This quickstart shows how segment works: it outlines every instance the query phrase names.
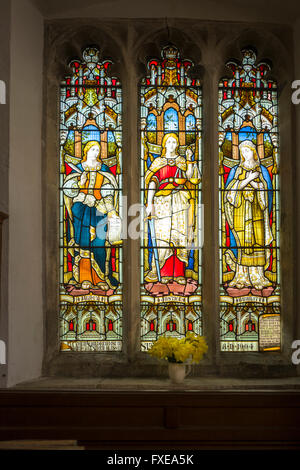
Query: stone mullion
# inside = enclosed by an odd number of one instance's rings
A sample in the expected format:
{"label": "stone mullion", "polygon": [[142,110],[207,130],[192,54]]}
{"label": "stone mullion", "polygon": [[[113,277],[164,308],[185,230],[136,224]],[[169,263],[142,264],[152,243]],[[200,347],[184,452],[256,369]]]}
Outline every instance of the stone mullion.
{"label": "stone mullion", "polygon": [[128,30],[128,46],[125,53],[126,74],[123,83],[123,156],[124,194],[127,198],[127,237],[124,241],[123,266],[123,304],[124,308],[123,313],[123,331],[124,351],[130,363],[140,350],[140,265],[139,240],[131,239],[128,230],[131,219],[128,215],[129,208],[134,204],[139,204],[140,200],[140,192],[139,188],[140,174],[140,153],[138,124],[139,112],[139,101],[137,97],[138,91],[138,81],[131,29]]}
{"label": "stone mullion", "polygon": [[[203,169],[202,200],[204,207],[204,242],[202,250],[202,272],[203,286],[202,290],[203,306],[203,333],[206,337],[209,349],[207,356],[208,365],[210,369],[216,367],[216,355],[218,350],[219,336],[219,263],[218,240],[218,125],[218,82],[216,68],[204,63],[205,73],[202,81],[203,97]],[[208,58],[210,54],[204,55]]]}

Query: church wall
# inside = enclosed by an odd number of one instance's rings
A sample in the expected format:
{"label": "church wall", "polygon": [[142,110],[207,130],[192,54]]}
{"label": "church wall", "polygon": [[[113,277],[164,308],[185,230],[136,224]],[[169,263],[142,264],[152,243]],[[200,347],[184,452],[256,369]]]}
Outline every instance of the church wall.
{"label": "church wall", "polygon": [[10,238],[9,257],[9,333],[8,356],[8,385],[40,376],[42,356],[43,330],[42,305],[42,274],[41,177],[41,147],[42,101],[43,33],[43,19],[39,12],[26,0],[13,0],[12,5],[11,32],[11,76],[10,99],[10,145],[9,234]]}
{"label": "church wall", "polygon": [[[10,1],[1,3],[0,28],[0,78],[5,84],[6,89],[5,97],[1,95],[0,114],[0,200],[0,213],[8,214],[8,163],[9,141],[9,109],[8,98],[9,94],[10,60]],[[0,312],[0,338],[7,346],[8,322],[7,306],[8,276],[8,221],[3,222],[2,249],[1,276],[1,288],[0,297],[1,301]],[[7,375],[7,364],[0,364],[0,387],[5,386]],[[2,361],[7,363],[7,357]]]}
{"label": "church wall", "polygon": [[31,0],[40,4],[45,3],[40,7],[45,13],[47,19],[86,18],[100,19],[107,18],[147,18],[154,19],[153,24],[157,19],[166,22],[166,18],[172,23],[174,19],[196,18],[200,20],[217,21],[253,22],[258,23],[268,22],[287,23],[293,21],[295,17],[294,13],[296,1],[292,2],[285,6],[278,0],[274,0],[271,8],[269,2],[260,2],[257,0],[252,1],[250,8],[248,3],[233,1],[224,2],[220,0],[208,0],[204,1],[188,0],[182,2],[175,0],[153,0],[149,2],[145,0],[132,0],[128,1],[120,0],[114,0],[109,2],[101,0],[87,0],[83,2],[80,0],[69,2],[44,2],[44,0]]}

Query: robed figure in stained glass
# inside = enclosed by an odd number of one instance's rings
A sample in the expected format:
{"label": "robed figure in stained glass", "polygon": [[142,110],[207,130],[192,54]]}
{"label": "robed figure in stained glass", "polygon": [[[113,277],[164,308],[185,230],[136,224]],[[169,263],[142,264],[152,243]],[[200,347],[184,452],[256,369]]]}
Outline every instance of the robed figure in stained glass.
{"label": "robed figure in stained glass", "polygon": [[107,233],[110,226],[112,231],[118,225],[112,223],[114,219],[119,220],[117,212],[117,183],[113,174],[107,166],[100,160],[100,144],[96,141],[90,141],[84,146],[81,164],[72,165],[72,171],[66,178],[64,184],[64,191],[67,201],[67,207],[71,221],[69,251],[73,256],[73,276],[69,283],[83,289],[96,288],[104,292],[114,289],[118,286],[117,274],[112,269],[112,259],[110,245],[107,238],[115,235]]}
{"label": "robed figure in stained glass", "polygon": [[265,277],[265,270],[269,267],[270,257],[270,250],[268,246],[274,241],[270,224],[270,215],[272,207],[272,185],[268,170],[260,162],[255,145],[251,140],[246,140],[239,145],[240,157],[240,163],[231,170],[228,177],[224,194],[224,204],[226,219],[230,228],[230,247],[225,254],[225,260],[235,274],[228,287],[239,289],[253,287],[259,291],[273,284]]}
{"label": "robed figure in stained glass", "polygon": [[147,190],[147,202],[146,215],[154,220],[155,234],[150,235],[150,243],[153,247],[153,255],[149,264],[149,269],[146,273],[145,278],[146,282],[153,283],[159,281],[165,284],[172,280],[180,284],[185,284],[187,280],[186,269],[188,265],[190,248],[196,228],[195,215],[195,202],[192,189],[200,182],[200,174],[196,163],[192,161],[192,150],[188,147],[185,157],[178,154],[179,143],[177,134],[173,133],[164,134],[162,142],[162,151],[160,156],[155,158],[145,175],[145,183]]}

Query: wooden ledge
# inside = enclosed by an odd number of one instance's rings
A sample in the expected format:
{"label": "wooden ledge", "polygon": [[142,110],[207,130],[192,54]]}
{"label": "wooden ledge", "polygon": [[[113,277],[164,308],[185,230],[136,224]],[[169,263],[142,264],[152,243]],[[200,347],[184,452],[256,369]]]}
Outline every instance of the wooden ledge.
{"label": "wooden ledge", "polygon": [[55,440],[74,440],[87,448],[112,449],[161,449],[165,448],[224,449],[296,449],[300,447],[300,391],[201,391],[149,391],[75,390],[10,390],[0,390],[0,440],[30,439]]}

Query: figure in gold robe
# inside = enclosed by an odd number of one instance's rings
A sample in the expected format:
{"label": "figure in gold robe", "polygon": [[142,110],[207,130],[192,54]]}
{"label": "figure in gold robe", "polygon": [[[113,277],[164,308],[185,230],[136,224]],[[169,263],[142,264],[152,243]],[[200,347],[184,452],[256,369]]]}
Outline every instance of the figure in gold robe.
{"label": "figure in gold robe", "polygon": [[240,164],[232,169],[229,175],[224,196],[225,213],[230,229],[230,247],[225,254],[226,262],[235,274],[228,286],[238,288],[251,287],[260,290],[272,284],[264,274],[269,264],[270,254],[269,245],[274,241],[270,225],[270,213],[272,202],[272,190],[270,178],[267,169],[261,165],[255,146],[252,141],[246,140],[239,145],[241,159]]}

